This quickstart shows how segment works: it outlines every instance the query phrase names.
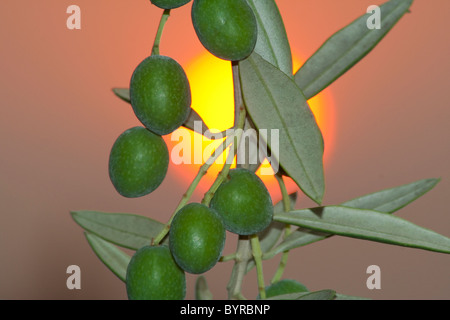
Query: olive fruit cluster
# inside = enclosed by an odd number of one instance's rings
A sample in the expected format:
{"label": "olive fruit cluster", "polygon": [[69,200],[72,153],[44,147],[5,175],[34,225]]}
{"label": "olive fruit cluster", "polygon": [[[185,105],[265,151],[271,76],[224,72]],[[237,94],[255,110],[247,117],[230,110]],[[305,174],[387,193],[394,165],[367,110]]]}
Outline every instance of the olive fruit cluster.
{"label": "olive fruit cluster", "polygon": [[270,195],[260,178],[253,172],[246,169],[239,168],[230,170],[227,179],[220,185],[212,199],[209,207],[200,203],[189,203],[176,212],[172,220],[169,231],[169,246],[147,246],[137,251],[128,265],[127,274],[127,290],[129,299],[175,299],[184,295],[185,291],[184,273],[198,274],[206,272],[216,265],[220,258],[225,245],[226,235],[226,230],[243,235],[253,234],[264,230],[272,221],[273,207]]}
{"label": "olive fruit cluster", "polygon": [[152,192],[162,183],[168,170],[169,154],[165,142],[161,136],[171,133],[182,125],[186,120],[191,110],[191,94],[189,82],[183,68],[172,58],[160,55],[151,55],[145,59],[135,68],[130,81],[130,101],[135,115],[145,127],[134,127],[121,134],[114,144],[110,153],[109,166],[110,178],[116,190],[122,195],[129,198],[140,197]]}
{"label": "olive fruit cluster", "polygon": [[[272,221],[273,207],[270,195],[264,184],[254,172],[240,168],[230,170],[226,178],[217,189],[209,203],[189,203],[176,212],[171,221],[168,237],[168,245],[164,244],[147,245],[136,251],[128,265],[126,276],[127,297],[134,300],[161,299],[184,299],[186,292],[186,284],[185,273],[200,274],[210,270],[220,259],[225,243],[227,231],[243,235],[255,234],[265,229]],[[146,58],[135,68],[130,81],[130,102],[135,115],[143,125],[131,128],[122,133],[113,145],[110,155],[109,170],[111,181],[118,192],[125,197],[139,197],[154,191],[163,181],[168,170],[169,153],[162,136],[171,133],[185,122],[191,111],[191,94],[189,82],[183,69],[174,59],[156,53]],[[256,18],[246,0],[194,0],[191,13],[193,25],[199,39],[206,49],[219,58],[232,61],[242,60],[251,54],[256,44],[257,30]],[[150,0],[154,5],[165,10],[180,7],[191,0]]]}

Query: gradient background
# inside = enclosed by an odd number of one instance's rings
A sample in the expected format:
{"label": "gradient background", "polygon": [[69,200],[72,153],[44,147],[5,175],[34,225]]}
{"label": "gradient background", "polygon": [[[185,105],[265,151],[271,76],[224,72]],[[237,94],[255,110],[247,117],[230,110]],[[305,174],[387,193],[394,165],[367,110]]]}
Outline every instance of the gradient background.
{"label": "gradient background", "polygon": [[[173,168],[159,190],[141,199],[127,199],[119,196],[110,183],[107,171],[109,151],[117,136],[127,128],[139,124],[127,104],[112,95],[111,87],[126,87],[134,67],[149,54],[161,12],[146,0],[127,1],[123,0],[23,1],[0,2],[1,83],[0,150],[0,299],[126,299],[125,286],[98,259],[90,248],[80,228],[70,217],[69,211],[85,209],[143,214],[165,222],[190,182],[175,176]],[[398,212],[401,217],[450,237],[450,222],[448,205],[450,186],[449,154],[450,114],[448,99],[450,67],[449,19],[450,4],[448,0],[414,1],[412,9],[376,48],[373,52],[329,88],[334,100],[335,130],[333,152],[326,166],[326,191],[324,204],[335,204],[364,194],[426,178],[441,177],[442,181],[431,192]],[[380,299],[450,299],[449,255],[340,237],[334,237],[291,252],[284,277],[300,280],[311,290],[331,288],[341,293]],[[278,0],[293,51],[308,57],[333,33],[364,13],[369,5],[383,3],[375,0]],[[161,51],[185,65],[203,50],[190,24],[190,4],[172,12],[164,33]],[[218,265],[205,275],[216,298],[226,298],[226,286],[232,263]],[[72,4],[80,5],[82,13],[82,30],[66,29],[66,8]],[[381,290],[368,291],[366,268],[373,263],[381,267]],[[81,290],[68,290],[66,268],[73,263],[81,267]],[[257,295],[255,274],[246,277],[244,294],[251,298]],[[264,263],[268,282],[279,260]],[[188,276],[188,298],[193,298],[194,276]],[[301,199],[299,209],[313,205],[309,200]],[[230,237],[225,251],[235,250],[233,241]]]}

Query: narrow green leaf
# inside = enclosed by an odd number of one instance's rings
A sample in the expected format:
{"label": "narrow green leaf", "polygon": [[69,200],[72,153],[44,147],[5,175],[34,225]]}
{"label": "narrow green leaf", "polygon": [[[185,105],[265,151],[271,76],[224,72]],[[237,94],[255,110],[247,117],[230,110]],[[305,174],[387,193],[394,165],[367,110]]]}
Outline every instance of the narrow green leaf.
{"label": "narrow green leaf", "polygon": [[369,298],[361,297],[345,295],[337,293],[334,299],[335,300],[372,300]]}
{"label": "narrow green leaf", "polygon": [[264,299],[265,300],[296,300],[303,296],[307,294],[309,294],[309,292],[297,292],[295,293],[291,293],[279,295],[274,296]]}
{"label": "narrow green leaf", "polygon": [[[271,151],[272,167],[276,159],[285,172],[293,179],[304,193],[317,203],[321,203],[324,191],[323,152],[323,139],[319,128],[302,92],[291,78],[255,53],[253,53],[250,57],[240,62],[240,75],[244,100],[248,111],[255,125]],[[261,134],[263,129],[267,130],[268,135]],[[278,133],[279,139],[272,139]]]}
{"label": "narrow green leaf", "polygon": [[254,51],[269,62],[291,77],[293,72],[291,50],[284,24],[280,13],[276,3],[274,0],[247,0],[248,3],[253,10],[257,21],[258,37]]}
{"label": "narrow green leaf", "polygon": [[324,89],[369,53],[388,32],[409,9],[414,0],[391,0],[380,6],[381,14],[381,29],[369,29],[366,22],[373,13],[368,13],[360,17],[353,22],[330,37],[305,63],[297,72],[294,77],[297,84],[303,91],[308,100]]}
{"label": "narrow green leaf", "polygon": [[341,205],[349,207],[364,209],[369,209],[383,212],[392,213],[402,208],[411,202],[423,195],[434,187],[441,179],[424,179],[397,187],[391,188],[365,195],[343,203]]}
{"label": "narrow green leaf", "polygon": [[[415,182],[365,195],[343,203],[340,205],[362,209],[369,209],[382,212],[392,213],[402,208],[411,202],[423,195],[434,187],[441,179],[423,179]],[[325,239],[333,235],[305,229],[300,227],[274,249],[263,256],[264,259],[269,259],[275,255],[284,251],[289,250]]]}
{"label": "narrow green leaf", "polygon": [[130,97],[130,93],[128,88],[114,88],[112,89],[115,95],[121,99],[129,103],[131,103]]}
{"label": "narrow green leaf", "polygon": [[276,255],[285,251],[289,250],[310,244],[318,241],[323,240],[331,236],[330,234],[322,232],[307,229],[299,227],[298,229],[291,233],[288,237],[272,250],[269,251],[264,254],[263,257],[264,260],[270,259]]}
{"label": "narrow green leaf", "polygon": [[213,300],[213,296],[209,288],[205,277],[201,275],[202,276],[197,277],[195,287],[195,294],[196,300]]}
{"label": "narrow green leaf", "polygon": [[299,297],[297,300],[332,300],[335,298],[336,294],[337,293],[333,290],[322,290],[318,291],[307,293]]}
{"label": "narrow green leaf", "polygon": [[95,253],[104,264],[120,279],[125,282],[126,276],[127,267],[131,258],[129,255],[122,251],[110,242],[106,241],[99,237],[89,232],[85,232],[85,235],[90,245]]}
{"label": "narrow green leaf", "polygon": [[95,211],[76,211],[71,213],[74,220],[84,229],[110,242],[129,249],[137,250],[145,245],[150,245],[152,240],[163,229],[164,224],[149,218],[140,215],[120,213],[107,213]]}
{"label": "narrow green leaf", "polygon": [[319,290],[321,291],[309,292],[301,292],[285,294],[271,297],[266,299],[267,300],[333,300],[336,296],[336,292],[333,290]]}
{"label": "narrow green leaf", "polygon": [[445,253],[450,253],[450,239],[433,231],[427,229],[416,225],[408,221],[390,214],[372,210],[353,208],[342,206],[329,206],[293,211],[286,213],[281,213],[275,216],[274,220],[322,232],[355,238],[368,240],[385,243]]}

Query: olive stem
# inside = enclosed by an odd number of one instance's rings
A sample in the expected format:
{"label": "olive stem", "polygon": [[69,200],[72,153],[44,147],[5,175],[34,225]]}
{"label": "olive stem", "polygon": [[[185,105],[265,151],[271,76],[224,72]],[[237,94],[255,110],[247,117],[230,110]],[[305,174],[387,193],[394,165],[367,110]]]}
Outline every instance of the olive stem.
{"label": "olive stem", "polygon": [[[241,108],[244,108],[244,104],[242,96],[242,92],[239,74],[239,67],[238,62],[234,61],[232,63],[233,91],[234,90],[234,126],[235,130],[239,125],[239,116]],[[243,129],[244,125],[242,125]]]}
{"label": "olive stem", "polygon": [[208,206],[209,205],[214,194],[223,181],[226,179],[234,158],[239,148],[240,141],[242,136],[246,118],[246,110],[244,106],[241,94],[240,83],[238,74],[239,72],[237,64],[233,62],[232,67],[234,86],[235,115],[234,136],[234,141],[233,148],[230,148],[230,152],[227,157],[226,162],[221,171],[216,178],[209,190],[205,194],[202,203]]}
{"label": "olive stem", "polygon": [[225,262],[233,260],[237,259],[236,258],[236,253],[231,253],[233,254],[230,254],[220,257],[219,262]]}
{"label": "olive stem", "polygon": [[265,299],[266,297],[263,268],[262,261],[262,251],[260,245],[259,239],[257,234],[255,234],[250,237],[251,241],[252,253],[256,266],[257,276],[258,288],[259,294],[261,299]]}
{"label": "olive stem", "polygon": [[159,55],[160,53],[159,48],[162,35],[165,24],[168,19],[169,18],[171,9],[164,9],[163,13],[161,17],[160,21],[156,35],[153,45],[151,54],[154,55]]}
{"label": "olive stem", "polygon": [[215,150],[215,151],[206,161],[200,168],[196,176],[181,199],[178,205],[170,219],[164,227],[156,237],[152,240],[152,245],[158,245],[167,234],[169,232],[171,223],[175,215],[180,209],[186,205],[201,180],[206,174],[210,167],[225,150],[233,143],[234,139],[234,134],[225,139],[221,146]]}
{"label": "olive stem", "polygon": [[242,284],[244,276],[246,272],[248,261],[252,258],[250,241],[248,236],[239,236],[236,253],[235,254],[235,262],[233,267],[231,276],[227,286],[228,294],[229,299],[236,300],[241,300],[245,299],[241,292]]}
{"label": "olive stem", "polygon": [[[289,212],[291,209],[291,205],[289,195],[284,181],[281,175],[277,174],[276,173],[275,177],[279,185],[282,194],[283,206],[285,212]],[[285,250],[282,255],[279,265],[270,283],[274,283],[280,280],[282,276],[286,266],[289,252],[289,250]],[[283,239],[287,238],[291,232],[291,227],[289,224],[285,224]]]}

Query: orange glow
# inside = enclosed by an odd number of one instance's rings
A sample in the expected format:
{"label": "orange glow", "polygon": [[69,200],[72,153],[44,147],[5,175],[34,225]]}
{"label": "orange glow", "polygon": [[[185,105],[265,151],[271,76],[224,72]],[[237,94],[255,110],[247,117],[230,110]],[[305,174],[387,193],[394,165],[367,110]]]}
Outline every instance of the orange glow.
{"label": "orange glow", "polygon": [[[219,59],[206,52],[204,52],[184,67],[191,85],[192,99],[192,107],[202,118],[212,132],[220,132],[232,127],[234,120],[233,108],[234,104],[232,75],[230,62]],[[198,134],[184,128],[180,128],[169,137],[165,137],[172,155],[172,151],[176,149],[175,156],[181,156],[188,163],[174,164],[172,160],[170,171],[184,181],[192,181],[201,165],[198,160],[206,161],[208,153],[203,155],[206,147],[210,154],[212,146],[218,146],[222,143],[223,139],[211,141]],[[323,134],[326,147],[324,157],[324,163],[328,161],[332,144],[333,132],[333,104],[329,93],[326,90],[308,101],[310,107]],[[227,151],[218,161],[221,164],[214,164],[209,170],[199,187],[199,191],[203,193],[207,190],[221,169],[226,158]],[[261,175],[261,168],[257,172],[268,188],[275,202],[281,196],[277,182],[273,175]],[[292,180],[286,178],[286,183],[289,193],[299,189]],[[302,61],[298,55],[294,55],[293,64],[293,70],[298,70]],[[264,168],[270,168],[270,165],[266,159],[262,166]],[[180,152],[180,146],[184,153]]]}

